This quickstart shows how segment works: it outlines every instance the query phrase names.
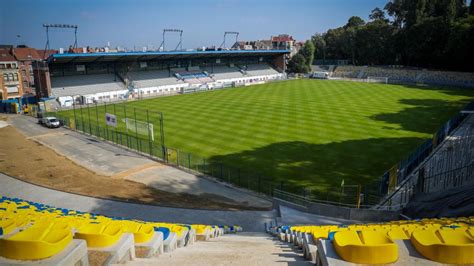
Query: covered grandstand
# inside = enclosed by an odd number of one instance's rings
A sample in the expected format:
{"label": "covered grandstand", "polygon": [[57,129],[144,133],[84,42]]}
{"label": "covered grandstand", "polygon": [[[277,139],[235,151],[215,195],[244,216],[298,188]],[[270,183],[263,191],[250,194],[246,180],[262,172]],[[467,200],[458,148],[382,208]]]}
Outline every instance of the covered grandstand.
{"label": "covered grandstand", "polygon": [[56,97],[61,106],[67,107],[73,104],[85,104],[105,102],[170,94],[184,93],[221,88],[251,85],[285,78],[285,61],[288,50],[233,50],[229,51],[194,51],[158,52],[132,52],[110,53],[58,54],[51,55],[48,60],[49,72],[51,83],[51,96]]}

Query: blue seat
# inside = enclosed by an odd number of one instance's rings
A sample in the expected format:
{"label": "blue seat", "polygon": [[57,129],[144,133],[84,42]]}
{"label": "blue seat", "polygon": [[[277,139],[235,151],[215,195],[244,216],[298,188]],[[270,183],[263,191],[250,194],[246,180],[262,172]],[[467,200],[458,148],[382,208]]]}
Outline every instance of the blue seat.
{"label": "blue seat", "polygon": [[154,227],[154,231],[157,232],[162,232],[163,234],[163,240],[165,240],[169,237],[170,233],[170,229],[169,229],[165,227]]}

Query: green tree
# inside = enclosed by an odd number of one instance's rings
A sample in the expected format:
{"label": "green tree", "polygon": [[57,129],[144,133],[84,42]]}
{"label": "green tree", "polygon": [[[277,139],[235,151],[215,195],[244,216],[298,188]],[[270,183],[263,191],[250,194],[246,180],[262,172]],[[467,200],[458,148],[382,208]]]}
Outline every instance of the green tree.
{"label": "green tree", "polygon": [[365,21],[361,18],[357,16],[351,16],[348,21],[344,27],[344,28],[348,29],[347,28],[363,26],[365,23]]}
{"label": "green tree", "polygon": [[449,39],[447,46],[447,53],[446,53],[449,57],[449,64],[450,68],[458,70],[465,70],[473,72],[474,68],[472,62],[474,62],[474,16],[469,16],[466,18],[464,18],[458,21],[454,24],[448,39]]}
{"label": "green tree", "polygon": [[307,70],[306,72],[312,71],[311,70],[311,65],[313,64],[315,49],[315,47],[312,41],[308,40],[304,43],[304,44],[300,51],[300,54],[304,57]]}
{"label": "green tree", "polygon": [[288,63],[288,72],[293,73],[307,73],[307,67],[305,58],[299,53],[295,54]]}
{"label": "green tree", "polygon": [[401,0],[391,0],[386,4],[384,8],[387,12],[388,15],[393,18],[393,25],[397,27],[397,28],[401,28],[405,22],[406,17],[403,11],[403,1]]}
{"label": "green tree", "polygon": [[389,24],[385,21],[378,19],[362,27],[356,32],[355,43],[357,59],[356,60],[357,64],[370,65],[377,65],[390,64],[394,63],[395,53],[393,43],[393,37],[395,29],[395,26]]}
{"label": "green tree", "polygon": [[311,37],[311,41],[312,41],[315,47],[315,51],[314,55],[315,59],[320,60],[325,60],[326,58],[326,41],[324,35],[325,34],[319,34],[317,33]]}
{"label": "green tree", "polygon": [[344,26],[328,30],[327,32],[313,36],[312,41],[316,49],[315,55],[317,59],[349,59],[354,64],[400,64],[424,67],[441,68],[449,68],[461,70],[470,70],[474,68],[472,52],[474,34],[472,24],[474,12],[474,0],[468,6],[466,0],[389,0],[383,10],[379,8],[374,8],[369,16],[370,21],[366,23],[359,17],[351,17]]}
{"label": "green tree", "polygon": [[369,19],[373,21],[381,21],[388,22],[387,18],[386,20],[385,12],[381,9],[377,7],[376,8],[372,10],[370,16],[369,14]]}

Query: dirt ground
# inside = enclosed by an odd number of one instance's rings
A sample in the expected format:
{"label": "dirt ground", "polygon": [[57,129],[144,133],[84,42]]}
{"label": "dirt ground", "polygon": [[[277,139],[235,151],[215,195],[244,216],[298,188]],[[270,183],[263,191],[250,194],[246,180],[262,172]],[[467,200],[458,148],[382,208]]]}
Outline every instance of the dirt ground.
{"label": "dirt ground", "polygon": [[[72,161],[35,141],[28,139],[11,126],[0,128],[0,171],[6,174],[31,183],[58,190],[88,196],[154,205],[173,207],[214,209],[225,210],[265,210],[265,209],[229,204],[194,195],[172,193],[152,188],[140,183],[127,180],[115,179],[97,174],[76,164]],[[0,120],[6,120],[1,115]]]}

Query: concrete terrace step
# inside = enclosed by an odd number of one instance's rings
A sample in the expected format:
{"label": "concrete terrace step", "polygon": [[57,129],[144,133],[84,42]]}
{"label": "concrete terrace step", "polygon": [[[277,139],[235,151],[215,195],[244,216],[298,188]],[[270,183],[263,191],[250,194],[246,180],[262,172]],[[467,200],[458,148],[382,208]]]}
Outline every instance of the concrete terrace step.
{"label": "concrete terrace step", "polygon": [[230,234],[204,242],[197,242],[190,246],[184,248],[180,248],[171,253],[165,253],[156,258],[146,259],[138,259],[126,263],[126,265],[225,265],[311,265],[311,263],[304,260],[303,256],[298,251],[294,250],[288,245],[279,241],[264,233],[255,233],[243,232],[236,234]]}

